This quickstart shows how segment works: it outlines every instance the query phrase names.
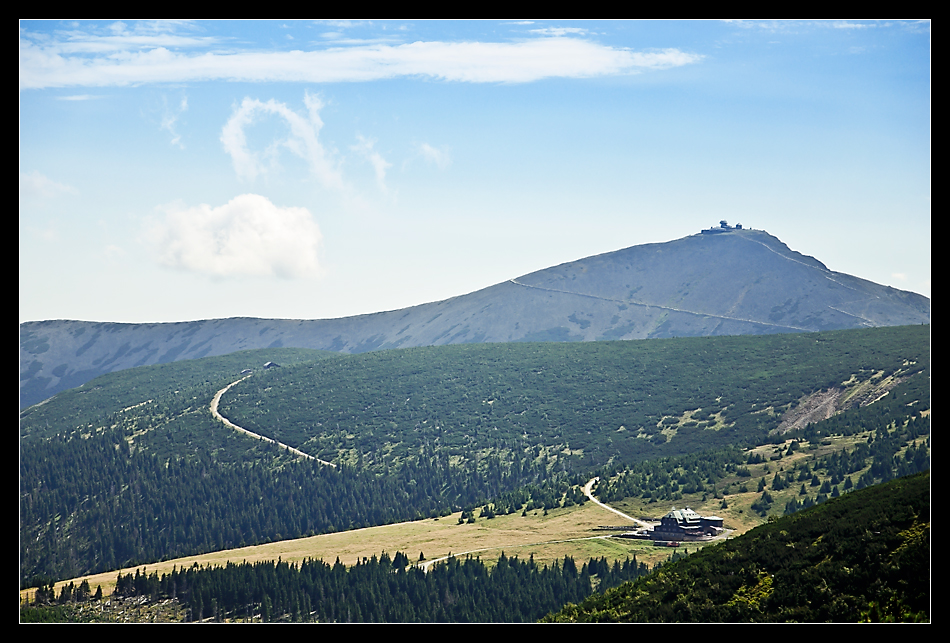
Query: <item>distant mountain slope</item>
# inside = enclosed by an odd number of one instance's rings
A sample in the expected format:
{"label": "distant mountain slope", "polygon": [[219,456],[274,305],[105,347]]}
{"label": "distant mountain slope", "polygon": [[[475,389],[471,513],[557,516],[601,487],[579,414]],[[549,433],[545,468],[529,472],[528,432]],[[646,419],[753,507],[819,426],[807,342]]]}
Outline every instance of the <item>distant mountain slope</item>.
{"label": "distant mountain slope", "polygon": [[805,511],[768,523],[727,542],[707,547],[646,577],[563,609],[544,620],[564,622],[801,622],[930,621],[930,475],[926,472],[848,494]]}
{"label": "distant mountain slope", "polygon": [[280,320],[241,318],[158,324],[122,324],[61,320],[23,323],[20,327],[20,401],[21,409],[102,374],[136,366],[225,354],[239,350],[272,347],[301,347],[355,353],[388,348],[465,343],[529,341],[584,341],[684,336],[761,334],[930,323],[930,299],[829,270],[819,260],[794,252],[776,238],[760,230],[735,230],[719,234],[695,235],[666,243],[641,245],[548,268],[462,296],[399,310],[331,320]]}
{"label": "distant mountain slope", "polygon": [[[609,481],[597,493],[662,502],[700,501],[704,494],[729,496],[728,514],[794,510],[831,492],[850,475],[859,487],[919,469],[929,463],[931,393],[929,325],[809,333],[580,343],[518,343],[439,346],[345,355],[298,349],[262,349],[109,373],[20,412],[20,555],[22,577],[64,578],[217,549],[445,514],[492,500],[498,513],[545,508],[581,498],[570,486],[599,474]],[[805,428],[795,449],[771,446],[752,456],[727,447],[768,443],[788,410],[831,388],[852,403],[849,410]],[[334,469],[294,458],[269,444],[223,427],[208,410],[216,391],[241,377],[243,369],[255,370],[220,400],[219,410],[234,423],[339,465]],[[768,465],[775,500],[747,498],[738,466],[765,484]],[[833,456],[824,443],[832,435],[849,436],[851,456]],[[807,478],[818,483],[805,494],[795,493]],[[265,361],[279,361],[281,368],[260,369]],[[759,467],[760,455],[778,458]]]}

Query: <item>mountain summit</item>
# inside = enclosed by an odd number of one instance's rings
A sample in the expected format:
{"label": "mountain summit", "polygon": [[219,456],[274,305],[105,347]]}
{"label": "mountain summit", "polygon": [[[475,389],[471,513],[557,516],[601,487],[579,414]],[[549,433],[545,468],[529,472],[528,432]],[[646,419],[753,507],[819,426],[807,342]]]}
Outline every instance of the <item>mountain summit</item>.
{"label": "mountain summit", "polygon": [[929,323],[931,299],[830,270],[817,259],[795,252],[764,231],[722,226],[670,242],[636,246],[544,269],[465,295],[399,310],[328,320],[284,320],[239,318],[156,324],[124,324],[60,320],[22,323],[20,327],[20,399],[21,409],[105,373],[133,367],[266,347],[300,347],[352,353],[400,347],[462,343],[536,341],[588,341],[712,335],[767,334]]}

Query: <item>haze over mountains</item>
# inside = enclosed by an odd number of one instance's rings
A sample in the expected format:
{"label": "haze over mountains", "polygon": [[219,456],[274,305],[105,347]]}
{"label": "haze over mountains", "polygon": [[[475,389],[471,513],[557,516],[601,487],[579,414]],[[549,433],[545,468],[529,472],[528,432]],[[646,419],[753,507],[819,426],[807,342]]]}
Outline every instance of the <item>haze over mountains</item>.
{"label": "haze over mountains", "polygon": [[732,229],[715,234],[698,234],[665,243],[635,246],[541,270],[465,295],[399,310],[328,320],[284,320],[241,318],[154,324],[126,324],[62,320],[31,322],[20,324],[20,405],[22,409],[102,374],[128,368],[265,347],[298,347],[353,353],[391,348],[464,343],[532,341],[584,341],[691,336],[761,334],[930,323],[930,299],[827,269],[819,260],[793,251],[765,231]]}

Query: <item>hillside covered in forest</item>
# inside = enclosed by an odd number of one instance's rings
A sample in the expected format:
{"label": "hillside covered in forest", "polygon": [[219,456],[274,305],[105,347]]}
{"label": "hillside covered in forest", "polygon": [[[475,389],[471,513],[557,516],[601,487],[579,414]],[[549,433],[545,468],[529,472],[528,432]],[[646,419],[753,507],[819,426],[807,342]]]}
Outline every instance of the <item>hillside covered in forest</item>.
{"label": "hillside covered in forest", "polygon": [[709,546],[650,575],[564,609],[544,619],[548,622],[799,622],[929,621],[931,617],[930,568],[930,475],[926,472],[844,495],[810,509],[769,522],[744,535],[715,546]]}
{"label": "hillside covered in forest", "polygon": [[[909,461],[897,454],[929,433],[929,328],[913,326],[810,334],[562,344],[552,343],[430,347],[340,357],[279,348],[148,367],[107,375],[21,413],[20,506],[21,574],[27,585],[163,559],[284,539],[443,515],[489,503],[506,513],[583,501],[577,486],[600,474],[611,497],[627,494],[674,501],[684,493],[718,493],[721,478],[735,476],[747,458],[736,449],[797,435],[818,445],[825,433],[868,435],[867,443],[845,462],[824,464],[835,485],[856,474],[863,486],[901,474],[909,463],[922,468],[929,461],[925,445],[914,446]],[[334,468],[296,459],[272,444],[233,431],[213,418],[208,407],[216,391],[249,375],[230,389],[219,406],[227,418],[338,465]],[[813,469],[783,473],[782,485],[817,475]],[[622,473],[649,461],[657,463],[647,475]],[[812,409],[815,397],[835,402]],[[282,361],[280,368],[261,369],[267,361]],[[800,428],[783,424],[793,416]]]}

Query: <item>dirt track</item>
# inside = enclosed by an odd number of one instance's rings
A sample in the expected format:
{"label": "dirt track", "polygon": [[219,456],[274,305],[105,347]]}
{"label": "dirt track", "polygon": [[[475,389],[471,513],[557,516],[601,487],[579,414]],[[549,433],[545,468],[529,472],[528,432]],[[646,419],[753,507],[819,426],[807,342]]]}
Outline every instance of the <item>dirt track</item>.
{"label": "dirt track", "polygon": [[620,516],[634,523],[640,527],[647,528],[652,528],[653,525],[630,516],[601,502],[594,497],[591,490],[594,483],[598,481],[600,477],[594,477],[584,486],[583,490],[587,498],[599,506]]}
{"label": "dirt track", "polygon": [[217,392],[214,396],[210,405],[210,411],[214,417],[229,427],[239,432],[260,440],[275,444],[298,456],[319,462],[325,465],[336,468],[335,464],[312,456],[290,446],[269,438],[247,430],[233,423],[218,412],[218,405],[223,394],[233,386],[250,377],[249,375],[230,384]]}

